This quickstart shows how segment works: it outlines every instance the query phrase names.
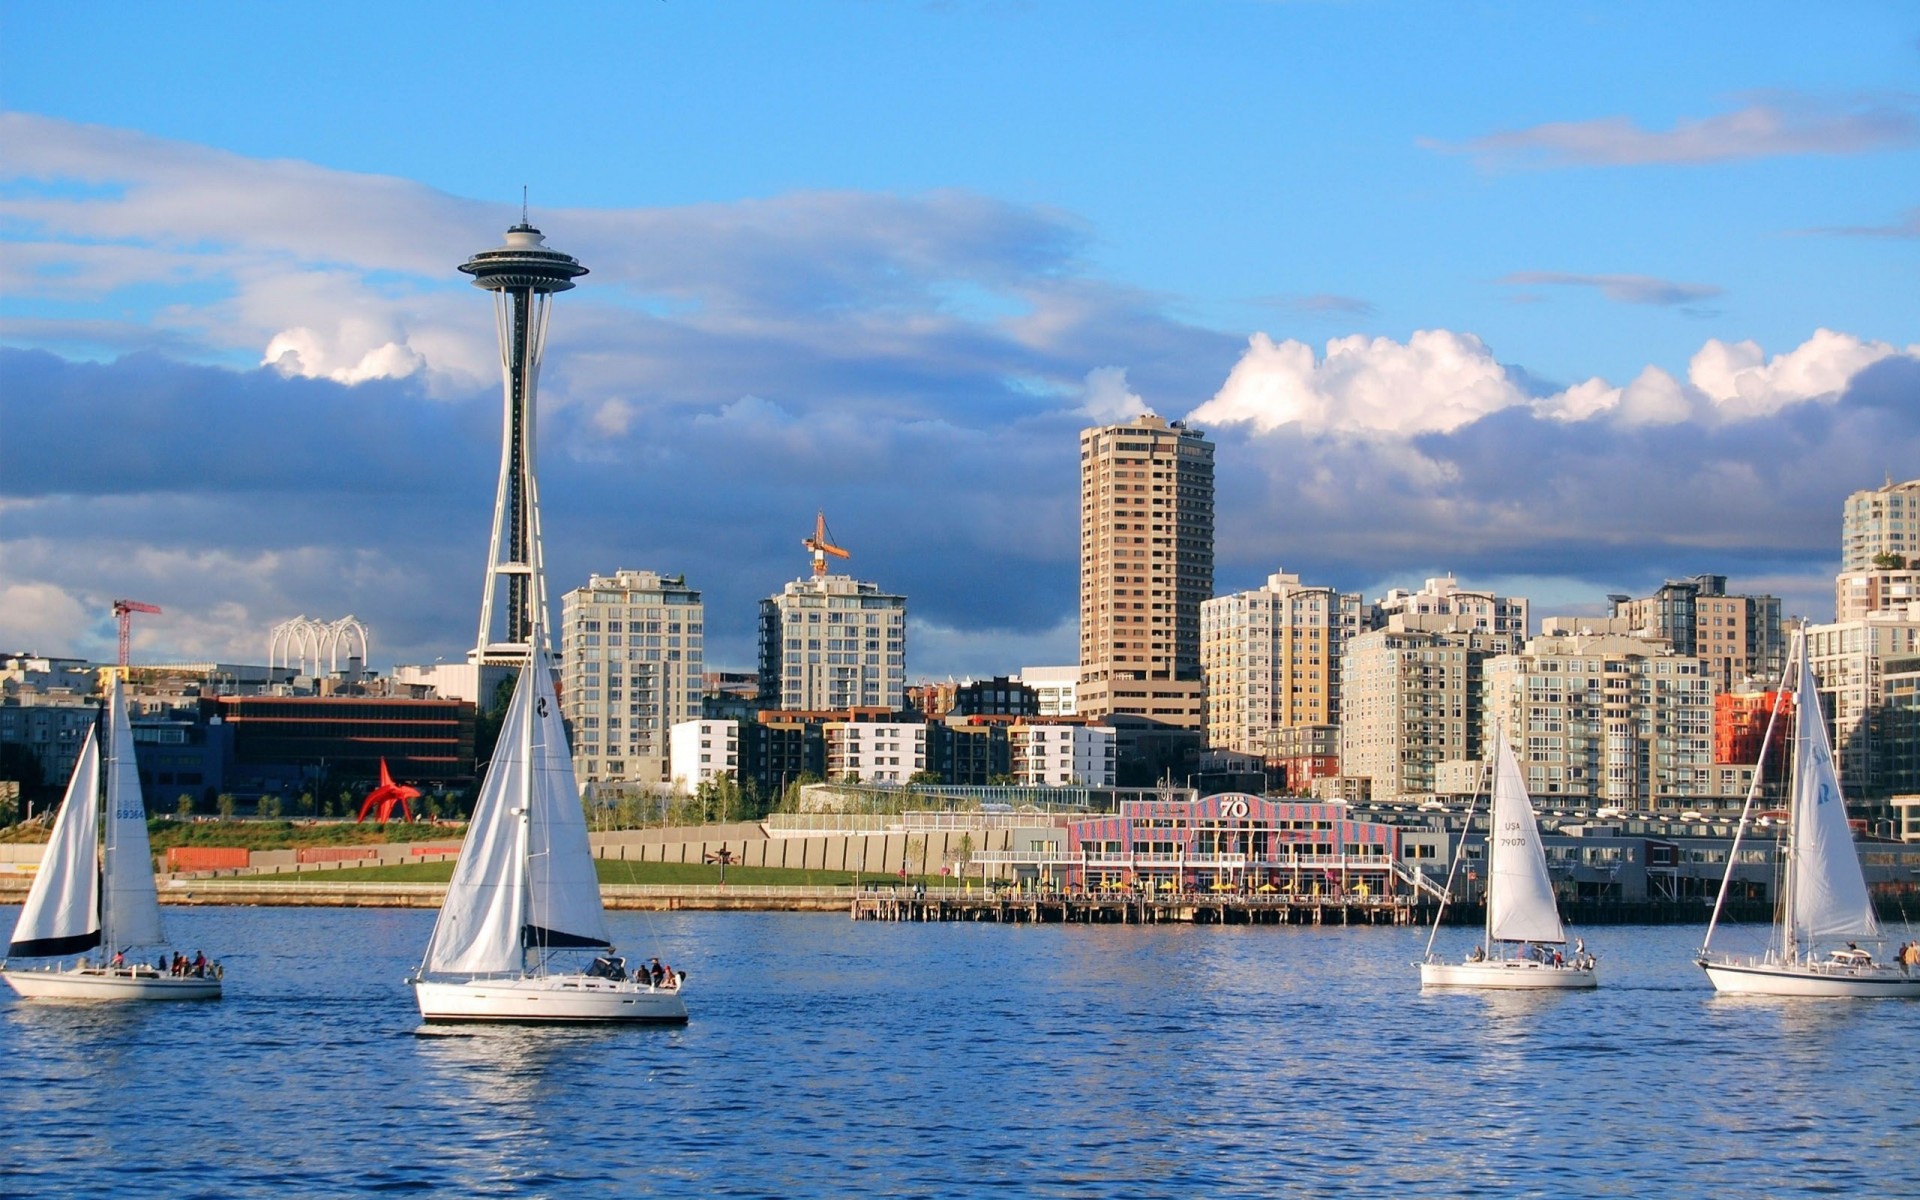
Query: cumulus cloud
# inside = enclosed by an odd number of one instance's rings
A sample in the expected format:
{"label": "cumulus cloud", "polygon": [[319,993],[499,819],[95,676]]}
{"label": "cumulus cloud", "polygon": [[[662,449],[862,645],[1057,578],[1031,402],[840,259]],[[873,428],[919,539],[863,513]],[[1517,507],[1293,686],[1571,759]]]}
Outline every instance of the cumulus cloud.
{"label": "cumulus cloud", "polygon": [[1256,334],[1216,395],[1193,411],[1190,419],[1204,425],[1245,425],[1258,435],[1289,427],[1311,435],[1331,434],[1400,441],[1449,432],[1516,406],[1558,421],[1585,422],[1603,418],[1621,425],[1674,425],[1690,421],[1742,420],[1771,415],[1798,403],[1835,401],[1864,368],[1895,355],[1920,360],[1920,346],[1901,348],[1822,329],[1794,349],[1768,359],[1757,343],[1708,340],[1692,359],[1684,381],[1653,365],[1620,387],[1598,377],[1543,395],[1524,370],[1502,364],[1477,336],[1441,330],[1417,332],[1402,343],[1389,338],[1353,336],[1329,341],[1322,357],[1304,343]]}
{"label": "cumulus cloud", "polygon": [[1669,129],[1649,129],[1624,116],[1548,124],[1490,134],[1460,144],[1427,139],[1422,144],[1433,150],[1469,154],[1487,164],[1545,167],[1698,164],[1742,159],[1809,154],[1845,155],[1904,148],[1920,143],[1920,107],[1910,95],[1876,95],[1838,101],[1778,91],[1754,96],[1740,108],[1702,118],[1681,118]]}
{"label": "cumulus cloud", "polygon": [[1564,286],[1596,289],[1607,299],[1620,303],[1661,306],[1685,305],[1722,294],[1722,289],[1714,285],[1678,283],[1649,276],[1628,274],[1576,274],[1557,272],[1523,271],[1508,274],[1496,281],[1503,284],[1525,286]]}
{"label": "cumulus cloud", "polygon": [[1201,424],[1248,424],[1258,433],[1293,425],[1306,432],[1406,437],[1451,430],[1528,399],[1477,336],[1438,330],[1414,333],[1405,343],[1357,335],[1330,340],[1320,358],[1307,343],[1290,340],[1276,342],[1264,333],[1256,334],[1216,395],[1190,415]]}
{"label": "cumulus cloud", "polygon": [[1095,424],[1112,424],[1126,421],[1149,410],[1145,401],[1128,388],[1125,368],[1108,366],[1094,369],[1086,375],[1082,401],[1079,411]]}

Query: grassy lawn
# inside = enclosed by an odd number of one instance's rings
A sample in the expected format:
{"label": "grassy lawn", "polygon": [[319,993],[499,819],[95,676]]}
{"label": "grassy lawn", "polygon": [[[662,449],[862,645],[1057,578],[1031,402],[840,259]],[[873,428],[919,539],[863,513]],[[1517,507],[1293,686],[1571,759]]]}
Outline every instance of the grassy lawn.
{"label": "grassy lawn", "polygon": [[[282,874],[265,877],[271,881],[302,882],[446,882],[452,877],[453,862],[435,863],[412,863],[375,867],[358,867]],[[604,884],[716,884],[721,882],[719,868],[713,865],[595,860],[600,880]],[[851,872],[736,867],[727,867],[725,883],[732,885],[813,887],[850,885],[856,881]],[[898,877],[864,873],[858,878],[865,883],[898,883]],[[936,877],[923,881],[934,887],[942,881]]]}
{"label": "grassy lawn", "polygon": [[[465,835],[466,823],[357,823],[349,821],[215,820],[182,821],[159,816],[148,821],[150,843],[155,851],[188,846],[235,847],[253,850],[273,850],[306,847],[461,840]],[[0,843],[44,843],[50,834],[47,824],[19,824],[0,829]]]}

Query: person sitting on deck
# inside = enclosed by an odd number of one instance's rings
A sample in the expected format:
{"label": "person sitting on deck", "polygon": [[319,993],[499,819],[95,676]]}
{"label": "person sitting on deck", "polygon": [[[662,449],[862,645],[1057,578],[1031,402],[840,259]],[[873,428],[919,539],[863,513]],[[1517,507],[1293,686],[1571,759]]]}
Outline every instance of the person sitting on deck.
{"label": "person sitting on deck", "polygon": [[663,968],[658,957],[653,957],[644,972],[651,986],[658,987],[663,983]]}
{"label": "person sitting on deck", "polygon": [[1468,961],[1477,963],[1483,961],[1486,956],[1484,948],[1476,944],[1471,951],[1468,957]]}
{"label": "person sitting on deck", "polygon": [[670,966],[662,966],[662,986],[676,991],[679,984],[679,977]]}
{"label": "person sitting on deck", "polygon": [[203,952],[197,951],[192,964],[192,974],[196,977],[204,977],[207,972],[208,962]]}

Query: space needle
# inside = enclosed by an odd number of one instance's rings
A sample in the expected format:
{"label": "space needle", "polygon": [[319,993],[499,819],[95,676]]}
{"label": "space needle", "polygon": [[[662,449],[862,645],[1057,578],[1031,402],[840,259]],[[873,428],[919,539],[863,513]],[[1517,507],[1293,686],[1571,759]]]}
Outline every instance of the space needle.
{"label": "space needle", "polygon": [[[529,224],[523,207],[522,220],[507,231],[504,246],[477,253],[457,269],[473,277],[474,285],[494,293],[504,386],[503,444],[477,644],[469,659],[478,666],[518,666],[529,656],[536,627],[544,638],[549,628],[539,515],[535,443],[537,386],[553,294],[573,288],[575,279],[589,271],[574,258],[545,246],[542,232]],[[495,637],[499,583],[505,582],[504,628]]]}

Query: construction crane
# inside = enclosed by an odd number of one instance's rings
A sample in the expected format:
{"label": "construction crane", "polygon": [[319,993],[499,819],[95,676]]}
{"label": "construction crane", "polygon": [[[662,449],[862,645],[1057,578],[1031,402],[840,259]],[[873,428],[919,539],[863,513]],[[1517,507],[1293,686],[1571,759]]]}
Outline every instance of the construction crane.
{"label": "construction crane", "polygon": [[125,667],[130,664],[130,640],[131,614],[136,613],[159,614],[163,609],[154,605],[132,600],[121,599],[113,601],[113,611],[118,621],[119,644],[118,649],[118,661],[120,666]]}
{"label": "construction crane", "polygon": [[850,552],[830,542],[823,510],[817,514],[816,529],[814,535],[803,540],[803,545],[813,553],[812,570],[815,577],[825,576],[828,572],[826,557],[830,554],[842,559],[850,558]]}

